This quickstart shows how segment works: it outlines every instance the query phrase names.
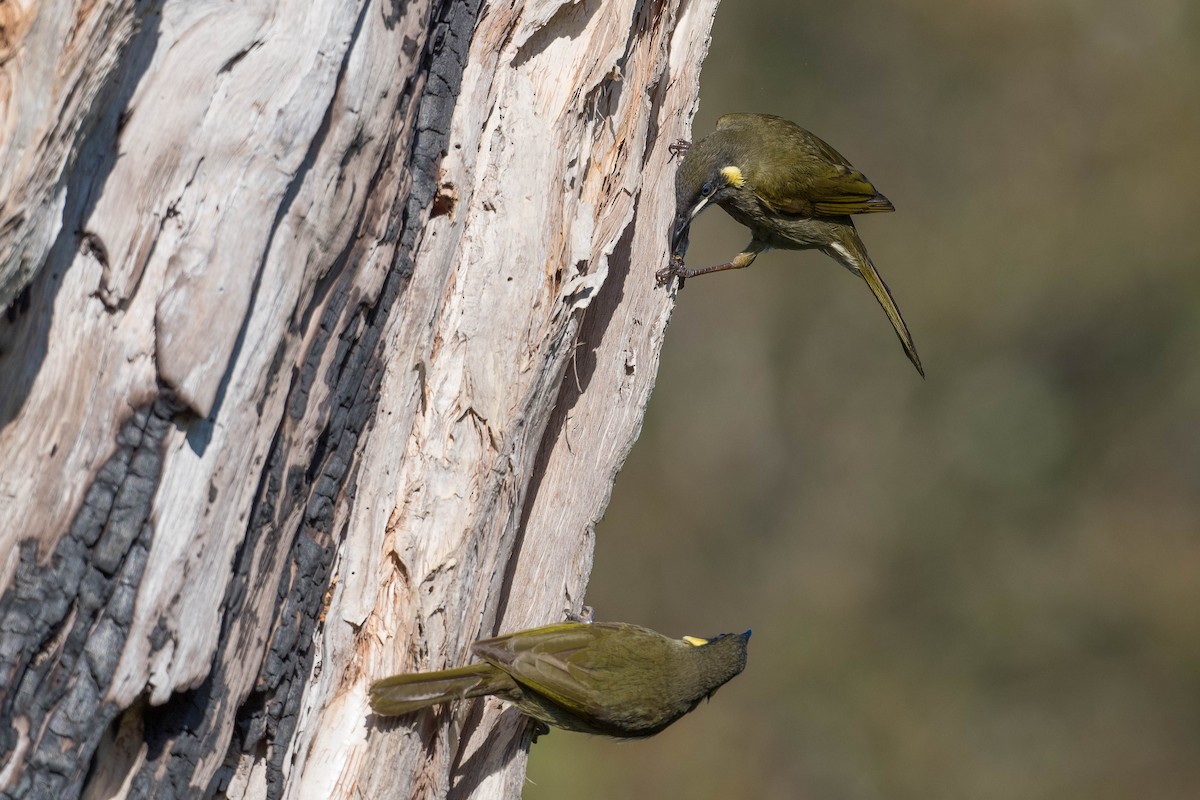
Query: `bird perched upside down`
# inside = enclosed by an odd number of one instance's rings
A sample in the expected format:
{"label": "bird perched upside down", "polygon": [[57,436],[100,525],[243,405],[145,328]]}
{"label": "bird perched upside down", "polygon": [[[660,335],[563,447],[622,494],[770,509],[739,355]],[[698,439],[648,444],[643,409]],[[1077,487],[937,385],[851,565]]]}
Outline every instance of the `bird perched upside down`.
{"label": "bird perched upside down", "polygon": [[[672,153],[685,155],[676,179],[677,208],[672,233],[672,263],[655,276],[662,285],[674,275],[682,279],[708,273],[751,266],[758,254],[770,249],[818,249],[864,279],[890,320],[910,361],[923,377],[925,372],[908,329],[889,289],[871,262],[850,214],[894,211],[894,206],[849,161],[816,136],[792,122],[772,115],[740,113],[721,116],[714,132],[693,144],[681,140],[671,147]],[[682,262],[691,221],[710,204],[718,205],[753,233],[750,243],[730,261],[703,269],[689,269]]]}
{"label": "bird perched upside down", "polygon": [[569,622],[518,632],[476,642],[472,649],[483,662],[436,672],[404,674],[378,680],[369,687],[372,711],[381,715],[403,714],[436,704],[491,694],[515,704],[523,713],[543,723],[570,730],[619,737],[643,737],[655,734],[686,714],[744,669],[750,633],[724,634],[708,639],[689,637],[674,640],[646,628],[624,623]]}

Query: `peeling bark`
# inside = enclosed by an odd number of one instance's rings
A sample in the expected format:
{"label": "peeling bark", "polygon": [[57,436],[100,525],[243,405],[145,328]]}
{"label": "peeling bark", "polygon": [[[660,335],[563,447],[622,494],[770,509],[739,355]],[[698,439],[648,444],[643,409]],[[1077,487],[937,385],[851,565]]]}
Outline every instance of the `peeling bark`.
{"label": "peeling bark", "polygon": [[[365,687],[376,676],[461,662],[475,638],[554,620],[583,602],[596,522],[639,427],[673,298],[654,285],[674,204],[667,143],[686,134],[716,0],[530,2],[190,3],[6,3],[0,16],[2,94],[0,284],[13,303],[0,326],[0,660],[0,789],[9,797],[518,797],[528,748],[523,717],[488,701],[397,721],[370,716]],[[76,13],[74,28],[50,19]]]}

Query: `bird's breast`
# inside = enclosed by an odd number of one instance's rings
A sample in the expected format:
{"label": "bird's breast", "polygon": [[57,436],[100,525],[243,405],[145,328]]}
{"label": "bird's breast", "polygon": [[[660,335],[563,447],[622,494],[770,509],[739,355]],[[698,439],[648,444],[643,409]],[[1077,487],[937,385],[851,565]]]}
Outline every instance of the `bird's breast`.
{"label": "bird's breast", "polygon": [[720,203],[723,209],[738,222],[751,230],[756,240],[776,249],[807,249],[824,247],[832,240],[831,227],[838,225],[836,221],[783,214],[769,210],[754,198],[754,203],[747,203],[743,197]]}

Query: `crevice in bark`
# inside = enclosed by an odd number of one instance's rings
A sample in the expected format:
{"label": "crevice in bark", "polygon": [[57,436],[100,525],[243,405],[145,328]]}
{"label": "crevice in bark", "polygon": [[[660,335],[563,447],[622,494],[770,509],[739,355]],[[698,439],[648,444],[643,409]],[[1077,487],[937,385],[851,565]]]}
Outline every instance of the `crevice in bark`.
{"label": "crevice in bark", "polygon": [[450,788],[446,800],[469,800],[488,777],[505,768],[519,753],[528,751],[532,741],[532,734],[538,724],[512,706],[503,712],[499,720],[486,735],[484,743],[466,760],[462,760],[461,746],[471,739],[470,732],[482,723],[482,702],[477,702],[472,709],[472,713],[460,737],[460,750],[455,756]]}
{"label": "crevice in bark", "polygon": [[543,52],[551,43],[560,38],[576,39],[586,28],[589,22],[600,9],[602,4],[599,0],[574,0],[570,2],[563,2],[545,23],[524,42],[520,46],[512,61],[513,68],[518,69]]}
{"label": "crevice in bark", "polygon": [[[22,314],[6,316],[6,321],[0,322],[0,384],[5,385],[4,399],[0,404],[0,430],[17,417],[47,354],[47,342],[55,299],[64,274],[72,265],[79,250],[86,246],[87,224],[119,154],[121,129],[130,112],[129,104],[138,84],[152,61],[158,40],[160,16],[156,3],[145,2],[134,13],[139,27],[125,49],[120,65],[94,103],[84,124],[76,154],[64,171],[65,195],[61,227],[42,264],[20,294],[24,298]],[[13,347],[5,346],[5,340],[12,341]]]}
{"label": "crevice in bark", "polygon": [[[98,471],[70,527],[49,556],[39,557],[34,538],[22,543],[14,584],[0,598],[0,716],[11,723],[22,719],[32,740],[11,790],[12,797],[66,797],[78,794],[94,750],[119,709],[102,697],[111,682],[133,618],[134,600],[154,533],[151,512],[162,465],[162,443],[180,407],[165,393],[152,404],[135,410],[116,436],[116,449]],[[17,732],[7,725],[0,733],[0,762],[13,758]]]}
{"label": "crevice in bark", "polygon": [[[256,506],[254,529],[246,542],[259,542],[274,521],[288,517],[288,507],[308,497],[301,528],[289,539],[291,551],[279,582],[279,611],[264,664],[253,692],[241,703],[225,766],[209,785],[213,791],[224,791],[237,753],[265,752],[269,798],[279,797],[283,786],[283,760],[293,737],[303,689],[313,662],[312,637],[318,622],[337,547],[344,533],[333,531],[333,513],[339,494],[353,493],[353,458],[375,406],[383,370],[378,341],[411,273],[411,253],[421,226],[408,224],[400,231],[399,268],[388,272],[379,300],[358,310],[362,317],[358,324],[344,322],[337,346],[339,351],[324,379],[333,387],[327,419],[305,472],[289,470],[283,497],[263,496]],[[409,211],[404,220],[420,221],[435,193],[437,166],[426,162],[435,153],[438,161],[447,150],[446,133],[454,103],[429,91],[433,85],[458,88],[467,50],[452,43],[468,41],[480,5],[476,3],[443,3],[427,47],[428,79],[416,114],[427,124],[416,131],[408,166],[414,178],[408,198],[397,198]],[[321,326],[288,401],[289,419],[297,423],[308,410],[305,400],[330,336],[346,313],[351,297],[345,289],[336,289],[322,317]],[[245,547],[235,574],[246,575],[251,564],[269,559]],[[277,475],[286,456],[282,446],[273,449],[266,470]],[[226,652],[228,645],[223,641],[217,652]],[[443,117],[427,111],[433,105]]]}
{"label": "crevice in bark", "polygon": [[[232,375],[244,348],[247,329],[253,315],[263,276],[263,267],[266,263],[282,223],[291,209],[326,140],[330,128],[339,90],[344,83],[346,71],[355,51],[355,44],[360,38],[365,15],[374,7],[369,3],[364,3],[357,18],[341,63],[325,112],[304,156],[291,179],[281,198],[260,256],[256,263],[256,270],[247,305],[247,312],[242,318],[237,336],[214,400],[210,417],[215,420],[219,417]],[[238,61],[261,42],[256,42],[251,47],[235,56]]]}
{"label": "crevice in bark", "polygon": [[[572,409],[589,384],[597,363],[596,352],[624,295],[624,286],[629,274],[634,224],[630,221],[609,258],[609,272],[594,300],[583,313],[579,324],[573,352],[534,460],[512,552],[513,556],[507,563],[497,602],[497,620],[504,619],[508,610],[517,563],[527,532],[528,521],[552,454],[559,441]],[[501,632],[493,630],[492,636]]]}
{"label": "crevice in bark", "polygon": [[[161,0],[134,0],[104,11],[105,30],[97,37],[110,42],[123,37],[125,18],[129,17],[133,32],[122,48],[110,56],[119,63],[107,76],[101,71],[89,72],[80,82],[66,86],[62,111],[68,107],[76,95],[86,98],[89,92],[95,92],[86,103],[47,122],[52,127],[43,134],[44,141],[53,143],[52,149],[58,148],[63,141],[71,144],[63,157],[49,152],[39,166],[57,178],[53,181],[43,183],[41,196],[24,198],[31,208],[37,205],[47,208],[62,182],[68,184],[62,223],[55,235],[56,240],[64,234],[73,237],[80,229],[70,225],[70,206],[80,201],[70,195],[80,184],[93,185],[107,177],[107,168],[97,173],[81,165],[88,163],[85,152],[91,143],[99,142],[101,151],[115,149],[129,98],[150,61],[158,35]],[[6,257],[16,260],[21,265],[13,272],[6,263],[0,273],[0,306],[7,306],[13,297],[29,285],[48,264],[35,262],[42,254],[30,252],[28,241],[40,235],[28,229],[29,219],[43,216],[41,209],[30,213],[19,211],[0,221],[0,237],[25,239],[26,243],[5,243]],[[39,6],[16,11],[33,17],[49,11]],[[82,7],[74,10],[81,18],[94,12],[95,8]],[[107,135],[110,120],[115,121],[111,136]],[[64,159],[61,168],[53,162],[60,157]],[[90,207],[91,199],[84,196],[82,203]],[[93,86],[85,85],[91,80],[103,81]]]}

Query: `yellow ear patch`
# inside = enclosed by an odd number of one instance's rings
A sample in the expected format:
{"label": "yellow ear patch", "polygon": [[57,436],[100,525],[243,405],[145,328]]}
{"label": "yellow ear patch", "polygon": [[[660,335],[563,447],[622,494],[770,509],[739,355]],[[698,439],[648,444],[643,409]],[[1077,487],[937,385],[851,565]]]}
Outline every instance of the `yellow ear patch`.
{"label": "yellow ear patch", "polygon": [[721,169],[721,174],[729,185],[740,188],[744,185],[745,181],[744,177],[740,169],[737,166],[731,165]]}
{"label": "yellow ear patch", "polygon": [[708,640],[696,637],[690,636],[684,636],[682,640],[694,646],[701,646],[707,644]]}

